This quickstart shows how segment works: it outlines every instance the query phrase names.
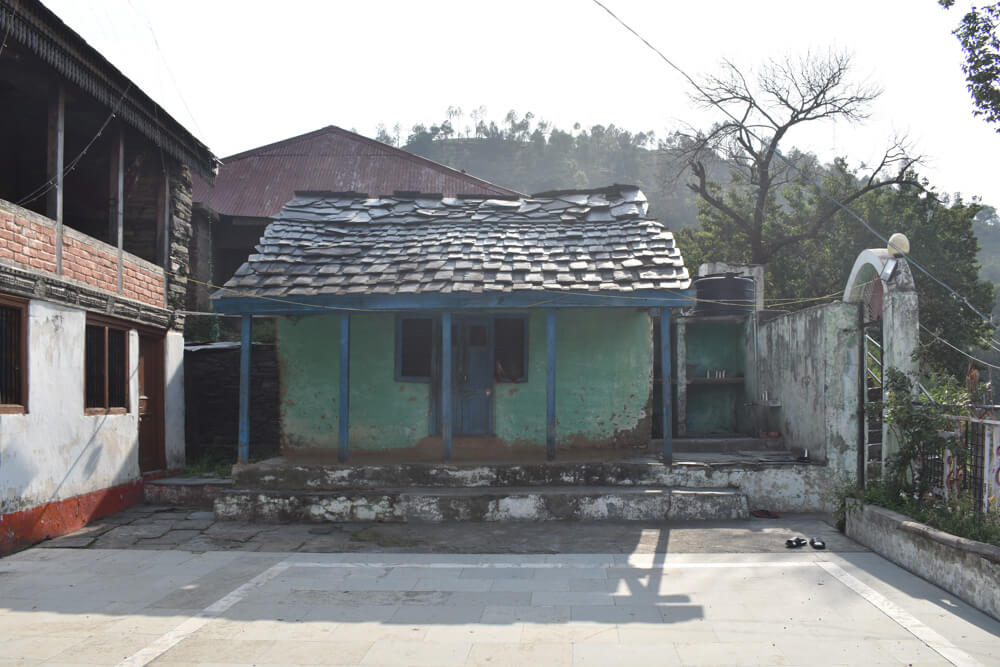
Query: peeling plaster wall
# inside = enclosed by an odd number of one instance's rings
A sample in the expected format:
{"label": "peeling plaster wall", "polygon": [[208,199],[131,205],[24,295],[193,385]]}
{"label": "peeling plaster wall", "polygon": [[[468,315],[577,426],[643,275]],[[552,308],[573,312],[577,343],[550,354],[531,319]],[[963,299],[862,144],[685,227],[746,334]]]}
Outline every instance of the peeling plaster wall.
{"label": "peeling plaster wall", "polygon": [[[560,311],[557,320],[557,440],[561,446],[627,445],[648,443],[652,384],[652,323],[647,310],[576,309]],[[351,323],[350,448],[364,450],[393,449],[415,446],[432,432],[431,383],[395,380],[395,314],[352,314]],[[339,317],[335,315],[277,319],[283,449],[336,449],[338,440],[339,416]],[[544,311],[532,311],[528,323],[528,378],[526,382],[494,384],[494,417],[496,437],[509,444],[545,446],[546,333]]]}
{"label": "peeling plaster wall", "polygon": [[139,479],[137,426],[138,382],[137,378],[138,336],[134,330],[128,333],[129,387],[129,414],[86,416],[84,412],[84,332],[86,316],[84,311],[33,299],[28,307],[28,381],[29,385],[28,414],[0,414],[0,514],[6,514],[122,484]]}
{"label": "peeling plaster wall", "polygon": [[[431,432],[430,383],[402,382],[395,380],[395,314],[354,314],[351,318],[350,442],[353,449],[393,449],[412,446]],[[277,319],[277,328],[282,430],[282,447],[290,449],[337,448],[339,417],[339,315]]]}
{"label": "peeling plaster wall", "polygon": [[[650,407],[652,387],[652,323],[648,311],[619,309],[575,309],[558,311],[556,327],[556,408],[558,445],[575,445],[646,444],[650,436]],[[546,434],[546,332],[544,311],[533,311],[529,317],[528,346],[528,381],[514,384],[504,383],[495,385],[495,424],[497,437],[505,441],[544,446]]]}
{"label": "peeling plaster wall", "polygon": [[[759,325],[757,334],[758,372],[757,390],[781,405],[767,408],[770,422],[777,425],[788,449],[807,450],[814,461],[827,463],[835,478],[850,478],[856,474],[859,425],[859,384],[860,334],[858,308],[856,304],[833,303],[789,314]],[[761,396],[747,396],[748,401],[759,401]],[[752,348],[747,355],[752,358]]]}

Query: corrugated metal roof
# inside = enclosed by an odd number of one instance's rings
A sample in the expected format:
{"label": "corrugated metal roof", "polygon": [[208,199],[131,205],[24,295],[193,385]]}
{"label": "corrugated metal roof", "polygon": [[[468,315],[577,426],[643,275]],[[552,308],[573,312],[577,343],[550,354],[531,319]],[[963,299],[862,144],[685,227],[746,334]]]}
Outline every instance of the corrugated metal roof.
{"label": "corrugated metal roof", "polygon": [[383,295],[503,292],[578,291],[593,293],[620,293],[659,289],[682,290],[690,287],[690,278],[672,234],[659,222],[646,218],[647,200],[635,186],[616,186],[599,190],[563,191],[556,196],[519,199],[437,197],[421,194],[367,199],[351,193],[299,192],[272,221],[252,256],[213,298],[222,299],[246,296],[283,297],[365,294]]}
{"label": "corrugated metal roof", "polygon": [[322,129],[224,158],[213,188],[200,179],[194,179],[194,199],[223,215],[247,217],[269,217],[275,215],[297,190],[352,191],[374,195],[386,195],[402,190],[439,193],[445,195],[484,195],[504,197],[520,197],[519,193],[396,148],[334,126],[328,126]]}

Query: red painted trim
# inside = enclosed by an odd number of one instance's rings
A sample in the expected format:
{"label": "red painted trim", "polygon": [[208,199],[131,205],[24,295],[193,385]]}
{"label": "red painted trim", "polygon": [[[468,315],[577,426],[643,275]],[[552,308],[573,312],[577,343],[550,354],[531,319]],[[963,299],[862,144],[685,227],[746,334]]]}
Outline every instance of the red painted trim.
{"label": "red painted trim", "polygon": [[144,482],[149,482],[170,477],[177,476],[183,473],[184,468],[173,468],[175,469],[160,470],[143,473],[142,477]]}
{"label": "red painted trim", "polygon": [[85,526],[89,522],[113,514],[143,501],[142,480],[133,482],[16,512],[0,515],[0,555],[25,547],[48,538],[67,534]]}

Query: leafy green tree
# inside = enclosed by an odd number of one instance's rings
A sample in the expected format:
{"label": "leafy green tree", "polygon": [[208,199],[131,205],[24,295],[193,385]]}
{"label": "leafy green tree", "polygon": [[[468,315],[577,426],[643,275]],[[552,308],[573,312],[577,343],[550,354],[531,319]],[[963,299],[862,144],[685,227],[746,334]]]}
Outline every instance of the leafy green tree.
{"label": "leafy green tree", "polygon": [[[1000,40],[996,31],[1000,25],[1000,2],[978,6],[974,4],[963,17],[954,33],[959,40],[965,53],[965,62],[963,66],[968,88],[975,106],[975,115],[984,117],[990,123],[1000,123]],[[954,0],[939,0],[939,4],[950,9],[954,4]],[[1000,125],[996,130],[1000,133]]]}

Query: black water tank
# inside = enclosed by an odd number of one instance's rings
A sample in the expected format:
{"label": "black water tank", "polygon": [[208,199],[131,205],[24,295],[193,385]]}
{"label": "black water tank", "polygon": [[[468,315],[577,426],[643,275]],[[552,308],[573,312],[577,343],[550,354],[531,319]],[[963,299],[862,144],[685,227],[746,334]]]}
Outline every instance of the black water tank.
{"label": "black water tank", "polygon": [[700,277],[694,280],[695,294],[697,301],[694,312],[696,316],[723,315],[742,315],[752,311],[755,304],[754,282],[752,278],[730,273]]}

